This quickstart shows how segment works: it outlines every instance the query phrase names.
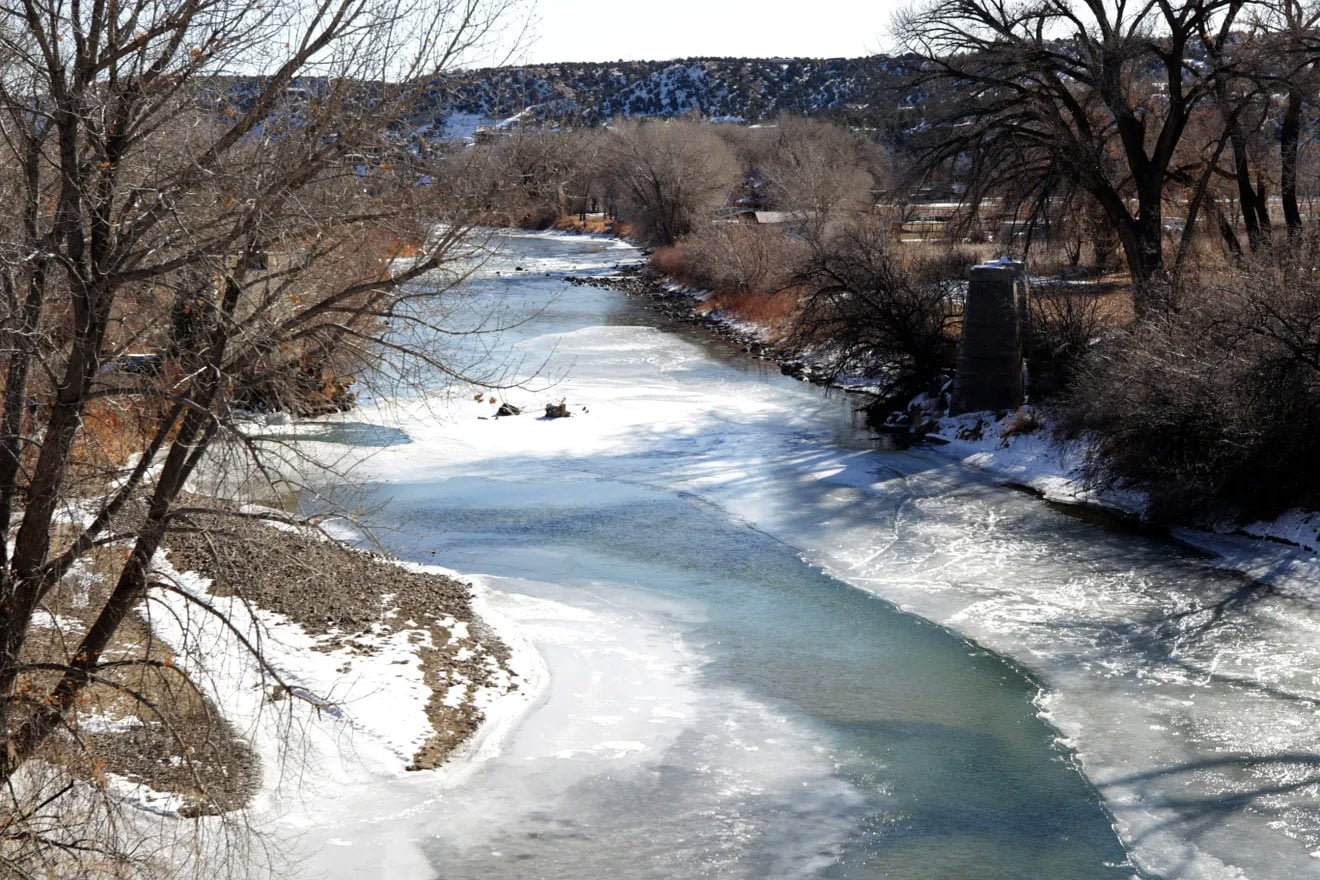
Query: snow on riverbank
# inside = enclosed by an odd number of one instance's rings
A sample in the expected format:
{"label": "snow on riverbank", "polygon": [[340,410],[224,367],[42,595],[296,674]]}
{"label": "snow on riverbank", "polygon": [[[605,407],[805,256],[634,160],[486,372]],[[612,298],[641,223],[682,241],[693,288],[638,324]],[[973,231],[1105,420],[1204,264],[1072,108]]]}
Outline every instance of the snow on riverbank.
{"label": "snow on riverbank", "polygon": [[[1050,428],[1047,419],[1025,407],[1023,411],[999,416],[990,412],[940,418],[937,427],[926,435],[938,442],[934,450],[992,475],[1001,482],[1030,489],[1049,501],[1103,508],[1127,517],[1143,519],[1146,509],[1145,497],[1139,492],[1117,488],[1092,488],[1086,484],[1083,468],[1088,450],[1085,442],[1060,440]],[[1273,520],[1227,525],[1219,532],[1174,527],[1170,532],[1175,539],[1213,555],[1225,567],[1295,596],[1320,603],[1320,561],[1315,554],[1320,545],[1320,513],[1292,510]],[[1039,427],[1026,433],[1019,430],[1024,418],[1044,419]]]}
{"label": "snow on riverbank", "polygon": [[1140,493],[1087,488],[1083,475],[1087,447],[1083,443],[1059,442],[1046,423],[1024,432],[1019,428],[1025,420],[1039,418],[1028,406],[1019,411],[998,416],[992,413],[975,413],[939,419],[937,427],[927,433],[927,438],[934,441],[936,451],[955,457],[971,467],[990,472],[1005,482],[1032,489],[1048,500],[1072,504],[1088,504],[1107,508],[1126,515],[1140,517],[1145,509],[1145,499]]}
{"label": "snow on riverbank", "polygon": [[[567,397],[572,419],[492,419],[490,403],[376,400],[355,412],[280,431],[342,456],[363,456],[366,471],[396,496],[431,492],[440,483],[469,494],[478,510],[504,493],[525,494],[524,476],[546,470],[571,479],[652,485],[702,499],[796,548],[814,565],[1008,656],[1040,675],[1045,691],[1039,707],[1076,750],[1142,867],[1185,878],[1298,877],[1293,841],[1318,846],[1312,803],[1293,791],[1308,780],[1304,750],[1315,685],[1306,616],[1268,596],[1239,601],[1238,583],[1214,581],[1162,542],[1125,542],[1040,512],[1044,505],[991,487],[953,462],[963,459],[1003,481],[1029,485],[1057,500],[1080,502],[1077,450],[1054,448],[1042,431],[1001,441],[1002,428],[986,423],[978,440],[953,428],[941,459],[927,450],[890,454],[837,443],[823,425],[829,406],[771,372],[768,382],[745,382],[690,343],[649,328],[605,322],[588,312],[589,327],[566,321],[518,344],[531,364],[558,358],[578,368],[551,389],[521,393],[525,411]],[[668,630],[599,601],[587,620],[563,602],[479,589],[477,604],[512,645],[528,687],[497,704],[461,763],[439,774],[402,774],[397,766],[398,749],[370,734],[381,722],[351,715],[303,720],[301,777],[318,784],[271,828],[301,839],[311,867],[346,874],[433,876],[422,858],[427,815],[479,841],[468,876],[487,876],[479,861],[498,847],[485,845],[508,815],[532,810],[545,829],[493,838],[529,856],[562,830],[552,825],[564,762],[637,763],[680,733],[697,700],[691,668],[698,662]],[[555,711],[542,713],[508,759],[501,785],[479,785],[483,809],[445,802],[445,792],[497,754],[549,675],[536,646],[564,671]],[[572,579],[578,560],[515,547],[550,583]],[[584,271],[549,254],[491,268],[498,272]],[[308,689],[335,688],[338,666],[311,658]],[[748,760],[749,774],[790,765],[759,752]],[[607,815],[641,837],[628,845],[649,843],[652,832],[614,811]],[[401,438],[369,449],[351,445],[367,426],[372,436]],[[643,711],[659,681],[668,689],[660,714]],[[536,798],[525,797],[529,765],[543,768]],[[449,564],[480,572],[484,549]],[[452,523],[452,510],[434,521],[412,524],[420,532]],[[791,776],[768,787],[797,794],[799,779]],[[406,700],[407,674],[399,681],[381,681]],[[585,843],[573,858],[593,856],[603,848]],[[765,707],[752,705],[738,718],[759,719]],[[709,702],[722,712],[731,702],[718,692]],[[1204,820],[1185,816],[1180,807],[1207,810]],[[480,533],[484,522],[475,516],[465,527]],[[730,765],[723,751],[709,766]]]}
{"label": "snow on riverbank", "polygon": [[[236,866],[239,876],[433,876],[416,820],[450,788],[460,785],[497,751],[498,742],[545,688],[544,666],[508,621],[498,627],[511,656],[483,682],[451,669],[451,696],[483,713],[485,722],[439,771],[409,771],[418,749],[436,733],[427,711],[431,692],[423,657],[437,658],[434,634],[447,628],[448,638],[468,643],[470,621],[445,617],[437,627],[380,625],[340,637],[312,632],[288,617],[255,607],[243,598],[216,594],[209,580],[193,572],[179,572],[163,556],[155,562],[156,574],[175,589],[152,591],[152,628],[175,652],[184,671],[221,708],[226,722],[253,747],[261,763],[261,783],[244,812],[177,824],[178,799],[165,799],[145,786],[118,786],[119,796],[163,817],[154,832],[200,850],[185,857],[217,872],[224,863]],[[498,624],[504,619],[477,585],[472,604]],[[455,573],[434,567],[407,566],[413,572],[451,578]],[[252,656],[254,647],[262,652],[265,668]],[[471,661],[472,651],[464,648],[457,659]]]}

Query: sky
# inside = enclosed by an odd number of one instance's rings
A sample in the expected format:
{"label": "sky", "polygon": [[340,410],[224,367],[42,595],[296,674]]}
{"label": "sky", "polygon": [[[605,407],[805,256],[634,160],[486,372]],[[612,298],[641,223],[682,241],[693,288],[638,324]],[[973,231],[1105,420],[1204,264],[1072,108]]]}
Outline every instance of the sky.
{"label": "sky", "polygon": [[536,0],[531,31],[516,62],[535,63],[574,61],[659,60],[698,56],[777,57],[857,57],[886,51],[891,15],[902,5],[901,0],[795,0],[663,0],[630,4],[607,0]]}

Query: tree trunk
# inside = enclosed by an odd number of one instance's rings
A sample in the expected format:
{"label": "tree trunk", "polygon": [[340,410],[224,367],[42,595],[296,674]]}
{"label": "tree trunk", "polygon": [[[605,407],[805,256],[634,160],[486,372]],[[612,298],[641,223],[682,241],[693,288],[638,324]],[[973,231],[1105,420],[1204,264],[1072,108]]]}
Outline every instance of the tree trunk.
{"label": "tree trunk", "polygon": [[1132,280],[1134,314],[1139,319],[1167,310],[1169,306],[1169,280],[1164,262],[1163,245],[1162,209],[1161,205],[1163,174],[1152,171],[1147,180],[1138,182],[1138,211],[1135,219],[1126,214],[1117,224]]}
{"label": "tree trunk", "polygon": [[1231,138],[1233,157],[1234,176],[1238,193],[1241,214],[1246,231],[1249,246],[1253,252],[1259,250],[1265,242],[1268,228],[1262,226],[1258,194],[1251,180],[1251,172],[1246,139],[1234,120]]}
{"label": "tree trunk", "polygon": [[[31,756],[62,722],[66,714],[89,683],[115,633],[146,593],[151,562],[166,534],[174,501],[215,435],[217,424],[206,409],[215,391],[215,382],[204,382],[198,408],[189,411],[164,463],[149,506],[147,517],[113,591],[78,647],[60,680],[17,730],[7,730],[7,746],[0,755],[0,784],[7,782],[18,767]],[[38,584],[30,584],[27,592],[38,593]]]}
{"label": "tree trunk", "polygon": [[1169,278],[1163,261],[1162,242],[1162,230],[1158,221],[1138,220],[1130,222],[1120,235],[1132,280],[1134,314],[1140,319],[1166,311],[1169,307]]}
{"label": "tree trunk", "polygon": [[1243,250],[1239,240],[1224,212],[1220,211],[1217,216],[1220,235],[1229,251],[1236,258],[1242,258]]}
{"label": "tree trunk", "polygon": [[1303,96],[1300,89],[1294,86],[1290,90],[1281,123],[1280,155],[1281,163],[1281,198],[1285,221],[1290,239],[1296,237],[1302,228],[1302,223],[1297,194],[1297,173],[1300,126]]}

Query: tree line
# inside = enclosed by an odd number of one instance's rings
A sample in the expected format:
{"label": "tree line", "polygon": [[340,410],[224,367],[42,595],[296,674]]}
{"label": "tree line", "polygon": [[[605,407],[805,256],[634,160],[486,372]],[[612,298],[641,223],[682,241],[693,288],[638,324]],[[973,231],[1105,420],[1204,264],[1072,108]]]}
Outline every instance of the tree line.
{"label": "tree line", "polygon": [[[961,164],[970,202],[993,196],[1009,199],[1027,216],[1047,216],[1053,207],[1078,205],[1095,212],[1120,243],[1133,284],[1136,310],[1143,314],[1166,307],[1201,224],[1207,223],[1233,253],[1259,252],[1277,241],[1293,241],[1304,225],[1301,187],[1304,145],[1313,142],[1320,53],[1320,7],[1298,0],[1201,0],[1139,4],[1059,0],[1028,4],[996,4],[975,0],[940,0],[907,10],[897,31],[915,61],[912,87],[936,89],[941,99],[930,111],[928,127],[912,145],[923,170]],[[1271,196],[1277,195],[1280,218],[1272,212]]]}
{"label": "tree line", "polygon": [[[435,321],[415,301],[439,295],[456,276],[463,238],[476,216],[461,195],[424,185],[424,166],[389,134],[415,105],[423,85],[492,41],[514,5],[506,0],[309,0],[284,4],[247,0],[21,0],[0,11],[0,367],[0,682],[0,872],[8,876],[128,876],[141,867],[132,824],[121,822],[100,761],[79,731],[78,716],[116,698],[132,704],[150,727],[174,739],[185,770],[205,753],[207,732],[176,727],[175,707],[201,691],[152,640],[120,637],[156,609],[152,591],[171,591],[197,614],[223,616],[221,609],[159,576],[153,561],[172,531],[186,530],[213,501],[186,493],[190,480],[219,447],[261,479],[277,452],[246,435],[238,419],[244,406],[296,408],[300,400],[335,405],[354,370],[380,357],[416,357],[455,372],[442,352],[401,345],[387,330],[403,321]],[[50,629],[56,605],[78,618]],[[264,663],[258,637],[243,633],[257,663]],[[365,163],[366,155],[395,157],[393,162]]]}

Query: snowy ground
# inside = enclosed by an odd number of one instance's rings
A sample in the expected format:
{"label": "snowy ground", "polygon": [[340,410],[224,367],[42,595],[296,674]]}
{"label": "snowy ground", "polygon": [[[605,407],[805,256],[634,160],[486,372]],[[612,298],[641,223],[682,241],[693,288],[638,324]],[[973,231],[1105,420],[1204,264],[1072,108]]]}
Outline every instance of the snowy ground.
{"label": "snowy ground", "polygon": [[[1078,450],[1054,446],[1042,431],[1003,440],[1000,424],[947,423],[941,451],[883,454],[835,443],[816,392],[778,377],[749,380],[712,365],[698,346],[652,329],[571,316],[515,344],[522,364],[565,363],[552,382],[528,383],[517,400],[528,412],[566,398],[573,418],[494,420],[487,402],[399,397],[371,400],[349,415],[280,429],[338,457],[359,459],[368,476],[408,493],[465,477],[514,481],[530,470],[552,469],[588,480],[634,481],[687,493],[796,548],[813,565],[1016,660],[1045,683],[1039,707],[1066,739],[1111,809],[1116,826],[1141,867],[1168,878],[1254,880],[1305,876],[1320,856],[1311,737],[1320,697],[1313,621],[1314,559],[1296,548],[1217,535],[1180,536],[1212,547],[1235,566],[1273,580],[1280,592],[1235,603],[1241,585],[1208,573],[1159,542],[1128,541],[1058,517],[1040,516],[1043,505],[984,485],[958,461],[1056,500],[1134,508],[1139,498],[1088,496],[1077,481]],[[276,620],[266,620],[279,661],[313,693],[335,696],[345,708],[291,717],[272,706],[256,671],[241,661],[207,669],[267,758],[287,772],[268,780],[252,812],[254,824],[300,848],[307,873],[337,877],[434,876],[425,848],[452,811],[478,853],[521,800],[516,790],[493,794],[470,816],[447,800],[502,754],[541,768],[559,762],[638,764],[638,756],[661,746],[696,705],[727,706],[730,701],[694,690],[693,657],[655,615],[628,615],[598,598],[588,607],[494,591],[482,593],[479,610],[515,648],[514,666],[526,684],[491,708],[491,720],[462,760],[438,774],[406,774],[399,760],[421,733],[417,686],[414,668],[384,660],[345,683],[336,657],[310,652],[303,636]],[[527,275],[583,271],[581,260],[547,253],[517,260]],[[237,657],[230,633],[203,629],[206,657]],[[601,242],[595,269],[636,257],[627,247]],[[404,439],[375,449],[345,444],[369,429]],[[575,560],[546,558],[545,580],[571,576]],[[561,707],[530,725],[519,720],[551,703]],[[279,763],[278,742],[292,741],[292,762]],[[628,672],[622,688],[609,683],[616,668]],[[448,563],[479,571],[480,557]],[[810,741],[809,729],[787,738],[795,744]],[[788,777],[817,770],[805,760]],[[632,634],[625,647],[609,629]],[[739,720],[765,714],[754,704]],[[516,771],[491,777],[516,784]],[[586,715],[595,702],[612,708]],[[1293,530],[1310,528],[1299,514]]]}
{"label": "snowy ground", "polygon": [[[1147,506],[1142,493],[1115,488],[1095,489],[1086,486],[1082,471],[1088,449],[1082,441],[1060,441],[1050,430],[1047,422],[1029,433],[1015,433],[1023,414],[1013,413],[998,417],[991,413],[975,413],[940,419],[940,427],[931,434],[940,444],[935,450],[992,475],[1003,482],[1028,488],[1050,501],[1101,507],[1141,519]],[[1292,510],[1273,520],[1229,525],[1220,533],[1184,528],[1173,529],[1172,534],[1181,541],[1215,555],[1224,566],[1299,597],[1320,603],[1320,512]]]}
{"label": "snowy ground", "polygon": [[[507,680],[496,680],[473,697],[487,715],[481,731],[441,773],[405,771],[416,749],[432,732],[424,710],[430,691],[423,682],[418,651],[429,633],[421,629],[362,636],[332,651],[296,623],[233,598],[211,595],[204,577],[174,570],[165,558],[157,558],[156,569],[197,601],[164,592],[154,596],[153,628],[178,654],[182,666],[223,708],[227,720],[257,751],[262,765],[261,787],[243,814],[176,821],[180,800],[159,794],[144,785],[115,781],[119,796],[164,819],[147,827],[205,874],[237,869],[238,876],[375,877],[429,877],[412,817],[425,812],[444,789],[458,785],[495,752],[495,745],[538,695],[544,679],[544,666],[483,587],[477,585],[474,606],[505,634],[513,655],[510,664],[521,686],[510,694]],[[274,675],[259,667],[243,643],[256,639]],[[230,622],[199,610],[198,602],[213,603]],[[466,635],[467,621],[446,621],[454,636]],[[424,568],[431,573],[454,576],[448,569]],[[276,686],[275,675],[289,685],[289,693]]]}

